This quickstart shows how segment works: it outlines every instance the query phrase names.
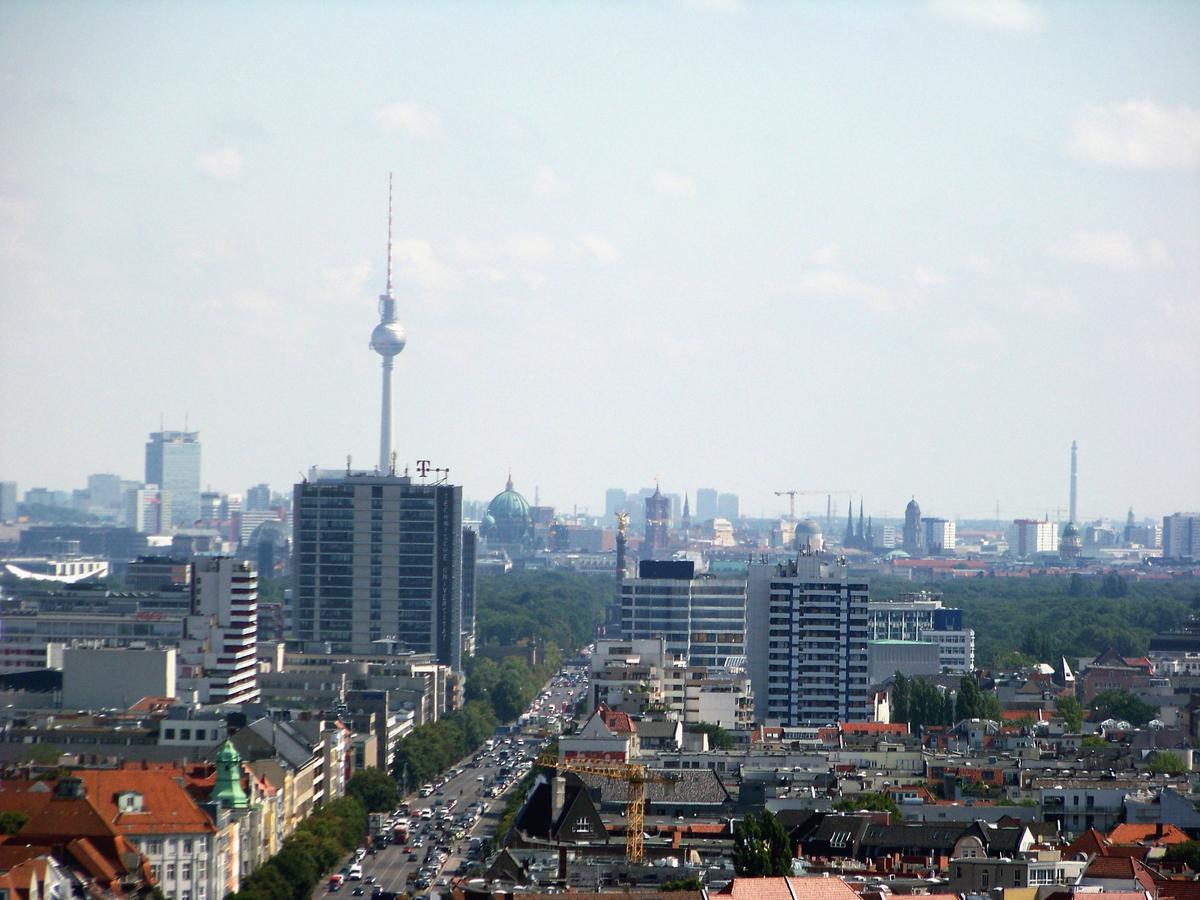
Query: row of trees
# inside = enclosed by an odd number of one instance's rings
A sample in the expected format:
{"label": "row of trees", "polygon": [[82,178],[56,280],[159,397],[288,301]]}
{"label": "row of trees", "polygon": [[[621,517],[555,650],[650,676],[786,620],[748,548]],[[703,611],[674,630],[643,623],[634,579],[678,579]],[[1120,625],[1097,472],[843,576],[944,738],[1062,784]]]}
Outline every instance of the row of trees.
{"label": "row of trees", "polygon": [[464,661],[467,677],[466,699],[482,701],[490,706],[499,720],[505,722],[514,720],[527,708],[546,680],[561,664],[561,655],[556,646],[550,645],[546,650],[543,663],[532,667],[521,657],[511,656],[503,658],[499,663],[489,658],[470,658]]}
{"label": "row of trees", "polygon": [[348,852],[359,844],[367,828],[367,811],[355,797],[346,796],[323,806],[301,823],[294,834],[285,841],[279,853],[242,881],[241,890],[231,895],[232,900],[309,900],[323,875],[333,869]]}
{"label": "row of trees", "polygon": [[610,578],[571,572],[531,572],[480,576],[478,583],[478,600],[476,618],[476,637],[478,646],[504,645],[536,640],[562,648],[579,648],[593,639],[596,625],[602,621],[605,607],[613,596],[614,581]]}
{"label": "row of trees", "polygon": [[477,700],[466,702],[461,710],[416,728],[398,744],[397,761],[392,775],[408,791],[432,780],[452,766],[460,759],[476,749],[495,732],[499,719],[487,703]]}
{"label": "row of trees", "polygon": [[980,718],[999,721],[1002,717],[1002,707],[994,694],[980,690],[974,678],[970,676],[962,676],[956,695],[922,679],[909,678],[898,672],[895,677],[891,717],[893,721],[907,723],[913,727],[951,725],[964,719]]}

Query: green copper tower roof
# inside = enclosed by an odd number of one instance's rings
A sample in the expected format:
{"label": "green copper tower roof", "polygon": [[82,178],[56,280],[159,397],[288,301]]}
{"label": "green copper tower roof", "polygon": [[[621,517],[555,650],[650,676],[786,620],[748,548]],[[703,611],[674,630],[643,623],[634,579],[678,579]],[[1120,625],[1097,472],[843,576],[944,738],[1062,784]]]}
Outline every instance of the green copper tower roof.
{"label": "green copper tower roof", "polygon": [[211,797],[212,801],[220,803],[223,808],[232,809],[246,809],[250,803],[241,783],[240,755],[232,743],[228,740],[221,747],[216,759],[216,779]]}

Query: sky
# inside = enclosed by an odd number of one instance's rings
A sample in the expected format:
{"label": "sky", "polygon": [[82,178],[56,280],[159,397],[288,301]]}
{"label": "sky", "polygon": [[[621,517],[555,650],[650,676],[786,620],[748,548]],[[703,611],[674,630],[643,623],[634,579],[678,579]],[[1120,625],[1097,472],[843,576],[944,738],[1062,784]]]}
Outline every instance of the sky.
{"label": "sky", "polygon": [[[773,515],[787,509],[775,490],[856,491],[872,514],[898,516],[914,494],[926,515],[1019,517],[1066,510],[1070,441],[1080,442],[1080,518],[1200,508],[1200,4],[933,0],[929,2],[737,2],[109,3],[6,2],[0,11],[0,479],[70,489],[97,471],[141,479],[145,438],[160,422],[201,432],[204,484],[235,493],[263,480],[284,491],[311,465],[375,464],[381,364],[367,346],[385,276],[388,172],[394,173],[396,298],[409,345],[396,361],[396,445],[401,462],[429,458],[476,500],[501,490],[509,468],[518,489],[560,509],[602,512],[604,488],[654,485],[678,494],[709,486],[741,494],[743,513]],[[823,493],[799,497],[799,510],[825,510]]]}

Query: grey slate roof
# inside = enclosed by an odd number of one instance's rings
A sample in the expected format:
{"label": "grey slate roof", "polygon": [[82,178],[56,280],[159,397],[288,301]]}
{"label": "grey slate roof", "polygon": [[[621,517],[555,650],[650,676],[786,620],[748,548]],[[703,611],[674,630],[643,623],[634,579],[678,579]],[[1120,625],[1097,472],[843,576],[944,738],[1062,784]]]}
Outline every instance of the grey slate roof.
{"label": "grey slate roof", "polygon": [[[670,783],[650,783],[646,785],[646,800],[651,803],[682,804],[704,804],[719,805],[730,801],[730,796],[717,774],[709,769],[695,770],[674,770],[669,774],[675,777]],[[591,792],[599,791],[601,803],[622,803],[628,798],[627,786],[622,782],[586,774],[580,776]]]}

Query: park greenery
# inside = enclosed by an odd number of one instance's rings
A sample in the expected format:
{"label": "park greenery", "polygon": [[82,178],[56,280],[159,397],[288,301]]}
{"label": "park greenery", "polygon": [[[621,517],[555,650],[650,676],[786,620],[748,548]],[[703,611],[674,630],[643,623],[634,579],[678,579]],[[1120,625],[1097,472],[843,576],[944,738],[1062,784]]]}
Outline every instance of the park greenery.
{"label": "park greenery", "polygon": [[476,635],[478,646],[511,645],[534,640],[569,651],[582,647],[594,638],[596,626],[602,621],[605,607],[612,600],[615,581],[610,577],[560,571],[550,572],[515,572],[502,575],[480,575],[477,588]]}
{"label": "park greenery", "polygon": [[1158,714],[1158,709],[1153,705],[1124,690],[1110,689],[1096,695],[1089,706],[1100,720],[1111,719],[1126,721],[1135,727],[1142,727]]}
{"label": "park greenery", "polygon": [[309,900],[322,877],[336,867],[346,854],[360,843],[367,828],[367,812],[355,797],[346,796],[322,806],[300,824],[294,834],[286,840],[278,853],[241,882],[241,890],[230,895],[231,900]]}
{"label": "park greenery", "polygon": [[792,850],[788,833],[779,820],[768,810],[764,809],[760,816],[750,812],[735,826],[733,862],[737,875],[744,877],[773,876],[787,876],[792,874]]}
{"label": "park greenery", "polygon": [[[985,576],[942,580],[930,589],[942,594],[946,606],[962,608],[966,624],[976,630],[976,662],[981,666],[1017,665],[1094,657],[1111,648],[1126,656],[1144,655],[1152,635],[1181,626],[1192,615],[1200,612],[1200,580],[1138,581],[1109,573],[1101,575],[1006,577]],[[888,577],[872,577],[871,599],[885,600],[920,589],[912,581]]]}
{"label": "park greenery", "polygon": [[930,726],[948,726],[965,719],[987,719],[998,721],[1002,718],[1002,707],[993,693],[981,691],[973,677],[964,675],[960,680],[957,692],[941,689],[932,683],[916,678],[911,679],[898,672],[894,680],[891,721],[908,723],[913,729]]}

